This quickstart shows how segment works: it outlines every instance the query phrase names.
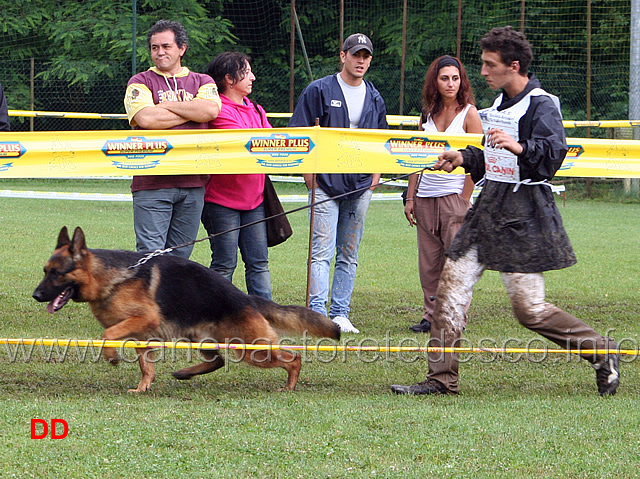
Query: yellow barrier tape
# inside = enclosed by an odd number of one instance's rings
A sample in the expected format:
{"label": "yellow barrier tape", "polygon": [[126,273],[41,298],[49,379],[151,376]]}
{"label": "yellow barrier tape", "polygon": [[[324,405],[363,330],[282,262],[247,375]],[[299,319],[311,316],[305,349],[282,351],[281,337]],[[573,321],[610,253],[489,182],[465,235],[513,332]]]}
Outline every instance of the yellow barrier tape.
{"label": "yellow barrier tape", "polygon": [[601,121],[563,121],[563,126],[566,128],[588,127],[607,128],[618,128],[635,127],[640,126],[640,120],[605,120]]}
{"label": "yellow barrier tape", "polygon": [[[640,120],[612,120],[590,121],[583,121],[565,120],[563,123],[564,128],[592,127],[595,128],[623,128],[640,126]],[[419,117],[415,116],[391,115],[387,115],[387,118],[389,125],[411,127],[417,130],[419,122]]]}
{"label": "yellow barrier tape", "polygon": [[587,355],[616,354],[634,356],[640,355],[639,350],[619,349],[585,349],[575,350],[540,348],[494,348],[472,347],[438,347],[382,346],[321,345],[246,344],[202,342],[203,343],[125,340],[99,340],[24,338],[0,338],[0,344],[15,345],[29,345],[40,346],[116,348],[157,349],[161,348],[176,349],[231,350],[284,350],[326,352],[431,352],[454,353],[491,353],[514,354],[574,354]]}
{"label": "yellow barrier tape", "polygon": [[[8,110],[9,116],[24,117],[40,117],[63,118],[86,119],[127,119],[127,114],[112,114],[69,112],[45,111]],[[613,120],[591,121],[572,121],[568,120],[562,122],[565,128],[587,127],[608,128],[616,128],[640,126],[640,120]],[[419,116],[395,115],[387,115],[388,124],[392,126],[410,126],[417,129],[419,121]],[[293,113],[287,112],[273,112],[267,113],[267,117],[272,118],[290,118]]]}
{"label": "yellow barrier tape", "polygon": [[127,114],[110,114],[92,113],[70,112],[40,111],[12,110],[8,111],[9,116],[26,117],[37,117],[60,118],[87,119],[127,119]]}
{"label": "yellow barrier tape", "polygon": [[[134,130],[43,132],[8,132],[0,134],[0,178],[30,178],[190,174],[303,173],[409,173],[434,164],[439,154],[446,150],[463,148],[470,144],[480,147],[481,135],[467,135],[427,134],[415,131],[390,130],[348,129],[310,127],[242,130]],[[640,178],[640,141],[568,138],[569,152],[557,176],[628,178]],[[456,173],[464,173],[459,167]]]}

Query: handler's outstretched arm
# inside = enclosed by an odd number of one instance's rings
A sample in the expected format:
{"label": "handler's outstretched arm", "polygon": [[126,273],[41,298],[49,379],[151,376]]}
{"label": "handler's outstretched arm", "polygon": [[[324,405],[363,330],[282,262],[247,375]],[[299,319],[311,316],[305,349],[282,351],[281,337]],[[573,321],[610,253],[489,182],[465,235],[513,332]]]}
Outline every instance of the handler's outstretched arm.
{"label": "handler's outstretched arm", "polygon": [[450,150],[440,154],[436,162],[433,167],[435,169],[440,169],[449,172],[462,165],[463,161],[463,157],[461,152],[457,150],[454,151]]}

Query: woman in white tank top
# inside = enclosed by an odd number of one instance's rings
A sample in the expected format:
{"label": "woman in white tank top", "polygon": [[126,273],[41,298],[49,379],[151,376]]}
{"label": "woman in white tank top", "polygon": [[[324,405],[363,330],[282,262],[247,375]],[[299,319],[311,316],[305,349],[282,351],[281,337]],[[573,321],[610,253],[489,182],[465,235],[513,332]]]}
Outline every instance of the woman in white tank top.
{"label": "woman in white tank top", "polygon": [[[420,279],[424,295],[424,314],[421,322],[410,327],[413,332],[429,332],[431,328],[431,319],[434,309],[434,298],[445,258],[445,254],[459,228],[470,205],[473,183],[469,175],[424,173],[420,175],[411,175],[409,181],[405,215],[411,226],[417,225],[417,232]],[[428,133],[482,133],[482,124],[474,104],[473,94],[464,67],[456,57],[442,56],[433,61],[426,74],[422,94],[422,111],[419,128]]]}

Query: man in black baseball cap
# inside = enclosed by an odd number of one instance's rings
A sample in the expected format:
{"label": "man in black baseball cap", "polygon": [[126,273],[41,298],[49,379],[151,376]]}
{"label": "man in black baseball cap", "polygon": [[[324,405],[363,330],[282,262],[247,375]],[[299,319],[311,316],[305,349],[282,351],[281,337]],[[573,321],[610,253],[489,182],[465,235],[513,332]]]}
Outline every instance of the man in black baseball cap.
{"label": "man in black baseball cap", "polygon": [[[371,174],[349,173],[315,174],[304,174],[306,184],[310,191],[309,198],[321,203],[313,208],[314,213],[309,296],[309,309],[329,316],[340,328],[343,333],[360,333],[349,317],[351,300],[358,262],[358,252],[370,199],[380,177],[380,173]],[[386,108],[383,98],[371,82],[363,79],[372,62],[373,44],[365,34],[355,33],[345,40],[339,53],[342,68],[339,72],[314,81],[301,94],[294,112],[289,122],[289,127],[302,127],[313,126],[317,117],[322,127],[349,128],[387,129]],[[367,157],[356,148],[339,148],[340,152],[338,162],[362,164],[362,171],[370,172],[371,168],[367,166]],[[330,269],[335,256],[335,264],[332,284],[330,284]],[[352,143],[345,134],[347,143]],[[329,294],[331,298],[328,311]]]}
{"label": "man in black baseball cap", "polygon": [[359,33],[350,35],[343,43],[342,51],[346,52],[347,51],[352,54],[354,54],[363,49],[369,52],[371,56],[373,53],[373,46],[371,40],[366,35]]}

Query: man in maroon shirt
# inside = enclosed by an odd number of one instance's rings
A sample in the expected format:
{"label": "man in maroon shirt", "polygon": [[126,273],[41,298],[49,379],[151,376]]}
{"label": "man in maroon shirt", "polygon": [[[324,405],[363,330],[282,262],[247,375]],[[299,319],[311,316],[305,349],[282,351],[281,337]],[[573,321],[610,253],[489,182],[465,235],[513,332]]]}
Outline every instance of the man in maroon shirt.
{"label": "man in maroon shirt", "polygon": [[[184,27],[178,22],[161,20],[152,26],[148,34],[148,42],[154,67],[135,75],[129,80],[124,101],[130,125],[138,129],[208,129],[208,122],[216,118],[221,108],[221,103],[215,82],[210,76],[192,72],[180,63],[188,47],[188,39]],[[149,175],[145,176],[134,176],[131,186],[133,197],[134,223],[137,251],[163,249],[196,240],[204,199],[204,188],[209,175]],[[189,258],[193,246],[173,250],[173,254]]]}

